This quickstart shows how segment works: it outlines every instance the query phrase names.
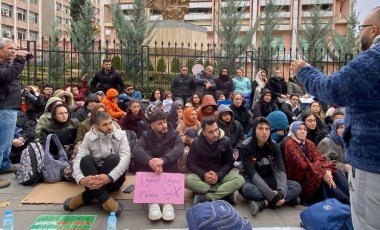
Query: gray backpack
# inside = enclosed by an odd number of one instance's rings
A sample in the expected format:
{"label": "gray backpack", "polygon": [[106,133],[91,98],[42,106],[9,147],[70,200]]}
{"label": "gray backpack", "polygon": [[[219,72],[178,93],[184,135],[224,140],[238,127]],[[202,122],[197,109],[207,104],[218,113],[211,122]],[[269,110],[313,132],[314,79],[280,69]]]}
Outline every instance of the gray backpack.
{"label": "gray backpack", "polygon": [[[61,173],[62,169],[66,167],[69,163],[68,162],[68,158],[64,149],[58,138],[55,134],[50,134],[47,138],[45,148],[45,153],[43,159],[43,166],[42,170],[43,176],[45,182],[53,183],[62,181],[62,177]],[[53,149],[57,150],[53,152],[52,149]],[[51,146],[54,145],[56,146]]]}

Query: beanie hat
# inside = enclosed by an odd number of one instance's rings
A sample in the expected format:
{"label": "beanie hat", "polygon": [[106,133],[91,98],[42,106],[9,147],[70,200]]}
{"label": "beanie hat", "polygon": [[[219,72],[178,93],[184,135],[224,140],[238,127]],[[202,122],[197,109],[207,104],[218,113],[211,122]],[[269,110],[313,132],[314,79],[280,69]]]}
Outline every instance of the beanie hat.
{"label": "beanie hat", "polygon": [[99,101],[99,100],[96,94],[91,93],[86,97],[85,101],[85,105],[86,104],[91,101],[98,103]]}
{"label": "beanie hat", "polygon": [[105,97],[105,95],[103,91],[97,91],[95,94],[95,95],[103,97]]}
{"label": "beanie hat", "polygon": [[[158,120],[161,119],[166,119],[166,114],[163,112],[161,104],[157,105],[158,104],[152,104],[147,107],[145,115],[149,122],[153,122]],[[160,113],[157,112],[162,112],[162,114]]]}
{"label": "beanie hat", "polygon": [[287,117],[286,116],[282,111],[272,111],[267,117],[271,125],[271,131],[286,130],[287,130],[289,126]]}

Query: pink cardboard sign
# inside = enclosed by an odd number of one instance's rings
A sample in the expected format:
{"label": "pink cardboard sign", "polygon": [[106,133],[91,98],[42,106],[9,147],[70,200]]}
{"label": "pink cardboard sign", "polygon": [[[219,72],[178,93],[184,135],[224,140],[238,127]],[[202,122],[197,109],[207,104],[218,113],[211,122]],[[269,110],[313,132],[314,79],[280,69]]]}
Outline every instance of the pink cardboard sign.
{"label": "pink cardboard sign", "polygon": [[184,174],[178,173],[165,173],[157,174],[153,172],[137,172],[136,177],[135,188],[133,202],[136,203],[148,203],[171,204],[184,204]]}

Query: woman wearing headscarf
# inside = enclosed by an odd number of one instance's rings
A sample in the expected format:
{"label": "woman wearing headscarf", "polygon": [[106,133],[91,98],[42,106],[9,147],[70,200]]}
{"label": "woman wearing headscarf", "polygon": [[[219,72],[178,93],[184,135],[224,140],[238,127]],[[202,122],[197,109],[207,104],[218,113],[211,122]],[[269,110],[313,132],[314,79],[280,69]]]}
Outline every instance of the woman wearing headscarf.
{"label": "woman wearing headscarf", "polygon": [[290,138],[288,138],[284,144],[284,162],[288,179],[297,181],[301,185],[302,189],[301,198],[305,203],[310,204],[324,200],[328,198],[335,198],[346,204],[349,204],[349,192],[347,179],[345,177],[336,167],[334,163],[327,161],[314,143],[306,138],[307,134],[307,129],[304,122],[300,121],[294,121],[290,127]]}
{"label": "woman wearing headscarf", "polygon": [[[178,125],[177,128],[182,139],[186,146],[187,144],[189,147],[192,142],[192,140],[196,135],[196,133],[200,130],[201,126],[201,124],[199,120],[198,122],[197,115],[197,111],[193,108],[188,107],[184,110],[183,114],[183,118]],[[194,130],[194,135],[186,135],[187,130],[191,130],[190,129]]]}
{"label": "woman wearing headscarf", "polygon": [[171,108],[167,116],[167,122],[168,122],[172,125],[173,129],[176,129],[179,123],[183,118],[183,105],[182,98],[181,100],[177,100],[172,103]]}
{"label": "woman wearing headscarf", "polygon": [[345,152],[344,149],[342,135],[343,137],[344,124],[344,120],[342,119],[338,119],[333,122],[331,131],[318,145],[318,147],[328,161],[330,161],[334,162],[339,170],[345,174],[347,174],[349,169],[349,165],[344,159]]}

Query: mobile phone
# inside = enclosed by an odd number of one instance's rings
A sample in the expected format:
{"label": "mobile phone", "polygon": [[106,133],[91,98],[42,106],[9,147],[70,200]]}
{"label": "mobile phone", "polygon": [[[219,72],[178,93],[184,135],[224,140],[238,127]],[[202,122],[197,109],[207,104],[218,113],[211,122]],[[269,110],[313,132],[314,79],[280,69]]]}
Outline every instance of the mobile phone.
{"label": "mobile phone", "polygon": [[127,193],[128,194],[132,192],[133,190],[134,192],[135,186],[134,184],[130,184],[130,185],[123,189],[122,190],[123,193]]}

